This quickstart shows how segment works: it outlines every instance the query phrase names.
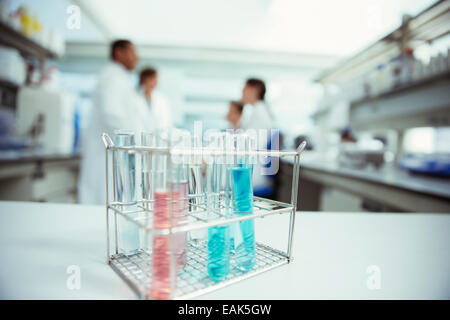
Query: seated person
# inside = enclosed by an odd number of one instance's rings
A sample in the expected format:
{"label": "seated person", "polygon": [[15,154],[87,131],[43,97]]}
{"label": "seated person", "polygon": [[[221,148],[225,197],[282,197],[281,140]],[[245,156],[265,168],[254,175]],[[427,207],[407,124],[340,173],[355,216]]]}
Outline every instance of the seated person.
{"label": "seated person", "polygon": [[229,105],[229,109],[228,113],[226,117],[227,121],[230,123],[230,127],[235,130],[240,128],[240,122],[244,107],[244,106],[241,102],[237,101],[231,101]]}

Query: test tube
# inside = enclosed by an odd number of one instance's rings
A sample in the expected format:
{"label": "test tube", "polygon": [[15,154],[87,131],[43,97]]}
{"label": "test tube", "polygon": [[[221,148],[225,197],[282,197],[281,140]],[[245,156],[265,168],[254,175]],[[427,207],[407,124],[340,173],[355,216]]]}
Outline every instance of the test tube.
{"label": "test tube", "polygon": [[[182,225],[187,222],[188,214],[188,200],[189,186],[188,179],[189,167],[188,162],[189,158],[187,154],[182,154],[179,156],[172,156],[172,173],[171,177],[172,189],[174,193],[174,218],[177,225]],[[175,253],[178,270],[182,269],[186,266],[187,254],[187,232],[178,232],[174,235],[175,241]],[[188,131],[180,130],[176,130],[172,135],[172,147],[181,151],[186,151],[190,144],[190,135]]]}
{"label": "test tube", "polygon": [[[188,174],[189,190],[190,197],[189,202],[189,214],[199,216],[201,217],[205,211],[204,205],[205,203],[205,187],[203,173],[203,159],[201,154],[192,154],[189,158],[189,170]],[[206,237],[206,233],[205,229],[197,229],[199,230],[190,231],[188,236],[190,244],[196,247],[199,247],[203,245]],[[202,137],[194,136],[191,141],[191,149],[198,152],[203,146]]]}
{"label": "test tube", "polygon": [[[171,297],[176,285],[176,279],[173,275],[176,264],[175,259],[175,255],[173,254],[174,244],[173,238],[171,232],[167,235],[154,235],[152,246],[151,280],[150,293],[153,298],[158,299],[167,299]],[[173,211],[174,211],[172,186],[170,186],[168,170],[169,166],[169,158],[168,153],[158,153],[154,155],[154,176],[155,180],[154,189],[153,224],[155,230],[169,228],[175,224]],[[159,131],[156,136],[156,146],[162,148],[169,150],[169,135],[167,131]]]}
{"label": "test tube", "polygon": [[[115,199],[120,203],[122,211],[129,209],[133,209],[136,205],[136,159],[135,154],[131,151],[117,150],[115,153],[115,161],[114,165],[115,173],[114,177],[115,181]],[[127,256],[133,255],[138,252],[140,245],[139,234],[139,230],[137,225],[122,216],[119,216],[118,221],[118,240],[119,252]],[[133,132],[115,131],[115,145],[119,147],[135,146],[135,138]]]}
{"label": "test tube", "polygon": [[[252,181],[254,157],[250,155],[244,156],[236,156],[235,163],[229,172],[231,184],[233,213],[239,216],[252,214],[253,210],[253,194]],[[233,232],[235,249],[234,260],[239,270],[247,271],[254,267],[256,262],[255,249],[254,219],[241,221],[235,225]],[[235,137],[235,145],[236,151],[242,151],[246,152],[251,151],[254,144],[249,136],[245,134],[237,134]]]}
{"label": "test tube", "polygon": [[[225,213],[221,208],[220,195],[224,185],[223,179],[224,177],[223,170],[225,170],[224,158],[223,152],[225,148],[222,133],[217,133],[210,136],[208,148],[211,151],[216,151],[220,153],[216,155],[212,154],[207,157],[206,172],[206,188],[207,210],[214,220],[218,218]],[[224,279],[228,275],[230,268],[230,233],[228,225],[208,228],[208,258],[207,267],[209,276],[216,282]]]}
{"label": "test tube", "polygon": [[[229,153],[224,157],[225,174],[224,179],[224,196],[223,194],[225,212],[227,217],[232,217],[234,212],[232,202],[232,190],[231,171],[235,166],[237,162],[235,156],[230,152],[236,151],[235,145],[236,135],[230,132],[225,132],[223,135],[223,140],[225,151]],[[234,235],[239,226],[238,222],[234,222],[230,224],[230,252],[232,259],[235,251],[235,244]]]}
{"label": "test tube", "polygon": [[[142,197],[145,202],[147,208],[151,210],[153,209],[153,205],[154,185],[155,181],[154,164],[154,158],[152,153],[143,153],[141,160],[141,169]],[[156,134],[153,132],[141,132],[141,142],[142,146],[149,147],[156,147]]]}

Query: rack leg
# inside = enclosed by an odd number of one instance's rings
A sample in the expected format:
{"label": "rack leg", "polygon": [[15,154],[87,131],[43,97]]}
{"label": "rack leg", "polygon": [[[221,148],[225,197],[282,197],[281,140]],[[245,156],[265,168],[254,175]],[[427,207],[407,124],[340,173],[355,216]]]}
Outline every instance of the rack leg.
{"label": "rack leg", "polygon": [[299,154],[295,156],[293,170],[292,184],[291,197],[292,212],[290,214],[288,241],[287,255],[290,263],[292,259],[292,249],[293,239],[295,220],[295,216],[297,208],[298,182],[299,184]]}
{"label": "rack leg", "polygon": [[105,164],[106,184],[105,190],[106,192],[105,198],[106,200],[106,205],[105,203],[106,209],[106,232],[107,250],[106,255],[107,253],[107,263],[109,263],[110,259],[110,238],[109,234],[110,230],[109,215],[109,209],[108,205],[109,201],[108,194],[109,189],[108,172],[108,151],[106,148],[105,153]]}

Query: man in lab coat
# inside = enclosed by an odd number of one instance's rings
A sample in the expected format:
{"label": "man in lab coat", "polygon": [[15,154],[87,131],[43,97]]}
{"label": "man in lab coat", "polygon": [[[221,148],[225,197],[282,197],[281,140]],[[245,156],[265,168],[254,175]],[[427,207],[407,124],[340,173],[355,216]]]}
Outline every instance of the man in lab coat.
{"label": "man in lab coat", "polygon": [[167,98],[156,90],[155,89],[158,84],[158,74],[157,70],[151,67],[147,67],[140,72],[139,80],[141,93],[147,103],[149,109],[156,129],[168,129],[172,127],[172,122],[170,106]]}
{"label": "man in lab coat", "polygon": [[82,158],[79,188],[79,202],[87,204],[105,204],[105,149],[101,137],[102,133],[106,131],[112,138],[115,130],[125,130],[134,132],[138,141],[141,131],[149,131],[153,127],[151,117],[144,100],[137,92],[130,76],[138,61],[138,57],[134,46],[129,40],[117,40],[111,44],[111,61],[100,74],[97,86],[93,94],[93,106],[89,123],[82,140]]}
{"label": "man in lab coat", "polygon": [[[245,130],[254,130],[257,135],[257,146],[259,150],[263,150],[267,149],[269,139],[271,138],[271,130],[273,126],[273,121],[267,105],[265,101],[266,87],[264,81],[256,78],[251,78],[247,80],[242,93],[242,101],[245,105],[241,119],[241,128]],[[261,166],[257,161],[254,167],[253,174],[253,187],[255,195],[265,196],[265,194],[271,187],[271,181],[265,174],[271,170],[262,170]]]}

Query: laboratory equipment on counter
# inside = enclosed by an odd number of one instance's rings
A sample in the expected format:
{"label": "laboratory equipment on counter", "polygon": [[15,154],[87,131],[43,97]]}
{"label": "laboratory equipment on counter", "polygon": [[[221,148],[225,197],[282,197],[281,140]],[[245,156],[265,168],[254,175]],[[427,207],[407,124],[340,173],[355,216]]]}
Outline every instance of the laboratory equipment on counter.
{"label": "laboratory equipment on counter", "polygon": [[19,86],[25,84],[26,76],[26,64],[24,60],[21,56],[18,50],[6,46],[0,45],[0,65],[2,66],[0,69],[0,79],[14,84]]}
{"label": "laboratory equipment on counter", "polygon": [[31,146],[31,141],[25,137],[20,137],[16,135],[16,121],[14,111],[9,108],[0,107],[0,150],[21,150]]}
{"label": "laboratory equipment on counter", "polygon": [[364,169],[369,166],[373,166],[376,170],[383,166],[385,162],[385,158],[386,150],[382,143],[377,140],[365,140],[367,141],[351,142],[343,142],[339,145],[338,162],[341,167],[353,168],[358,169]]}
{"label": "laboratory equipment on counter", "polygon": [[[304,141],[296,150],[290,151],[212,150],[200,147],[196,148],[175,147],[172,143],[159,142],[155,147],[141,146],[121,147],[114,144],[110,137],[104,133],[102,137],[106,148],[106,164],[116,151],[139,155],[151,155],[154,160],[154,200],[138,199],[136,205],[129,205],[108,197],[109,193],[111,174],[116,171],[106,168],[106,187],[107,261],[116,273],[143,299],[187,299],[201,295],[289,263],[292,258],[293,233],[297,203],[300,156],[306,145]],[[227,194],[232,188],[219,193],[219,210],[209,210],[208,205],[203,202],[189,202],[189,209],[183,223],[179,221],[180,200],[179,191],[174,187],[184,181],[183,175],[177,173],[180,163],[174,160],[181,155],[190,161],[197,156],[204,158],[213,156],[238,159],[243,158],[242,168],[246,169],[245,165],[251,156],[290,157],[294,158],[291,195],[291,202],[287,203],[256,197],[250,201],[249,186],[246,181],[246,187],[239,191],[238,183],[245,180],[250,181],[249,177],[237,170],[234,177],[236,183],[235,194],[245,195],[245,199],[237,196],[234,206],[239,213],[230,215],[226,213]],[[287,248],[281,249],[271,243],[262,234],[253,245],[254,255],[254,266],[248,271],[246,265],[230,259],[229,270],[226,276],[213,280],[208,272],[209,253],[208,248],[208,241],[194,241],[190,238],[187,243],[185,268],[180,268],[177,258],[176,234],[227,226],[233,223],[241,223],[283,212],[290,215],[287,236]],[[136,254],[128,256],[118,251],[117,236],[117,217],[122,217],[133,223],[141,230],[144,240],[140,242],[140,248]],[[186,197],[190,200],[200,195],[189,193]],[[156,139],[172,141],[167,135]],[[208,198],[208,191],[199,197]],[[113,166],[121,165],[113,162]],[[244,245],[245,250],[249,249]]]}
{"label": "laboratory equipment on counter", "polygon": [[18,134],[25,136],[31,136],[35,139],[35,143],[48,152],[63,153],[72,153],[74,149],[75,129],[75,108],[76,96],[70,92],[52,91],[36,88],[23,87],[19,90],[16,115],[16,121]]}
{"label": "laboratory equipment on counter", "polygon": [[399,166],[404,169],[412,173],[422,174],[427,175],[439,177],[450,177],[450,154],[433,154],[425,155],[409,154],[402,158],[399,162]]}

